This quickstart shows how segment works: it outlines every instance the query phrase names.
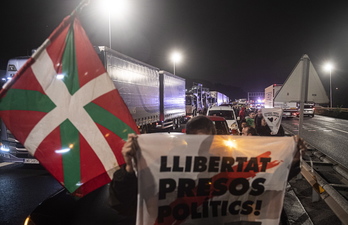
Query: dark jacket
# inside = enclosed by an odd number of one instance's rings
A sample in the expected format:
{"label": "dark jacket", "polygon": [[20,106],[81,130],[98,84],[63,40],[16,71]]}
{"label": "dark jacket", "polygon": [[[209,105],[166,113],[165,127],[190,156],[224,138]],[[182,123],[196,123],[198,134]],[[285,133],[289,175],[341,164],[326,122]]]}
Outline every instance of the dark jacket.
{"label": "dark jacket", "polygon": [[278,131],[279,132],[275,135],[272,135],[271,132],[271,130],[268,125],[264,126],[260,126],[256,128],[257,132],[259,136],[285,136],[285,132],[281,124]]}
{"label": "dark jacket", "polygon": [[111,207],[117,211],[120,215],[125,216],[125,221],[121,224],[128,225],[133,225],[136,223],[137,201],[137,195],[138,191],[137,178],[134,172],[129,174],[125,169],[125,164],[120,169],[114,172],[113,178],[110,184],[109,195],[109,203]]}

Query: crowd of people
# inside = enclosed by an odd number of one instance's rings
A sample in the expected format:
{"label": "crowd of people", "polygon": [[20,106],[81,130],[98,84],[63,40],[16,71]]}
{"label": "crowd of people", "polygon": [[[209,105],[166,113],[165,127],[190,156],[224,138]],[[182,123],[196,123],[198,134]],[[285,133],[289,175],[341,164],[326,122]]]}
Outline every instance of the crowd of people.
{"label": "crowd of people", "polygon": [[285,132],[281,124],[277,133],[273,133],[262,114],[262,109],[258,109],[251,111],[247,111],[245,107],[241,107],[237,112],[238,112],[239,122],[239,127],[242,136],[285,136]]}

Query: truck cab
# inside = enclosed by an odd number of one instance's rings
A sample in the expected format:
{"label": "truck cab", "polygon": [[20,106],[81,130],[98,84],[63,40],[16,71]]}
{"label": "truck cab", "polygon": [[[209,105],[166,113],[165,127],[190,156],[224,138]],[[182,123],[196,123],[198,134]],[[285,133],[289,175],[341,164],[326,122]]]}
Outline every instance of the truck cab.
{"label": "truck cab", "polygon": [[[39,161],[32,156],[28,151],[14,136],[7,127],[0,118],[0,159],[6,162],[18,162],[28,164],[39,164]],[[26,62],[31,56],[19,56],[21,57],[16,57],[9,60],[7,66],[5,77],[6,81],[12,79],[18,71]]]}
{"label": "truck cab", "polygon": [[10,80],[18,71],[26,62],[30,57],[31,56],[19,56],[21,57],[17,57],[10,59],[9,60],[7,64],[6,72],[5,76],[7,80]]}
{"label": "truck cab", "polygon": [[27,164],[39,164],[39,161],[32,156],[28,151],[13,135],[6,127],[2,120],[0,118],[0,138],[1,136],[0,143],[0,159],[5,162],[17,162]]}

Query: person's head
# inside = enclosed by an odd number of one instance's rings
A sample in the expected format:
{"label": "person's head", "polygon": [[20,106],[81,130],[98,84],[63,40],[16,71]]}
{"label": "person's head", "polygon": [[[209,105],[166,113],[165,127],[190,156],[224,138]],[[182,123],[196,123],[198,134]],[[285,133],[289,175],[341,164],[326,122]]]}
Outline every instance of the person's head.
{"label": "person's head", "polygon": [[249,115],[250,118],[254,119],[255,117],[255,112],[251,112]]}
{"label": "person's head", "polygon": [[262,117],[262,112],[260,108],[257,112],[257,116],[260,117]]}
{"label": "person's head", "polygon": [[248,126],[246,121],[244,119],[241,123],[241,128],[243,128],[247,126]]}
{"label": "person's head", "polygon": [[262,117],[261,122],[261,126],[267,126],[267,123],[264,117],[263,119]]}
{"label": "person's head", "polygon": [[204,116],[196,116],[189,120],[186,125],[186,134],[200,134],[215,135],[216,133],[216,129],[214,124],[208,117]]}
{"label": "person's head", "polygon": [[247,126],[243,128],[242,131],[242,136],[256,136],[257,134],[256,129],[250,126]]}

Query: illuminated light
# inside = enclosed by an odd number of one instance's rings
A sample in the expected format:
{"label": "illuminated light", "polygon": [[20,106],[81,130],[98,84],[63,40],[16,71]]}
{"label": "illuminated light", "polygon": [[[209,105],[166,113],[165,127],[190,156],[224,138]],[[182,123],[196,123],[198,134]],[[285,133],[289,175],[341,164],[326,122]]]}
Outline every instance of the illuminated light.
{"label": "illuminated light", "polygon": [[121,19],[126,15],[129,13],[130,5],[129,7],[129,2],[125,0],[103,0],[100,5],[100,9],[104,12],[106,11],[115,16]]}
{"label": "illuminated light", "polygon": [[25,220],[24,225],[28,225],[30,221],[30,217],[28,216]]}
{"label": "illuminated light", "polygon": [[172,61],[175,63],[180,62],[182,59],[182,57],[180,53],[176,52],[174,52],[171,57]]}
{"label": "illuminated light", "polygon": [[70,144],[69,147],[71,149],[75,146],[72,144]]}
{"label": "illuminated light", "polygon": [[9,152],[10,150],[10,149],[3,145],[1,145],[0,150],[5,152]]}
{"label": "illuminated light", "polygon": [[105,135],[106,138],[110,136],[110,134],[108,133],[106,134]]}
{"label": "illuminated light", "polygon": [[82,186],[84,184],[80,182],[78,182],[77,184],[76,182],[76,186]]}
{"label": "illuminated light", "polygon": [[225,140],[224,143],[224,145],[231,148],[235,148],[236,146],[235,140]]}
{"label": "illuminated light", "polygon": [[55,150],[55,153],[62,154],[69,152],[71,149],[69,148],[64,148],[66,149]]}
{"label": "illuminated light", "polygon": [[333,70],[333,66],[334,67],[332,63],[328,62],[330,63],[326,63],[324,66],[324,70],[329,71]]}
{"label": "illuminated light", "polygon": [[57,74],[56,77],[57,79],[62,80],[64,77],[64,75],[62,74]]}

